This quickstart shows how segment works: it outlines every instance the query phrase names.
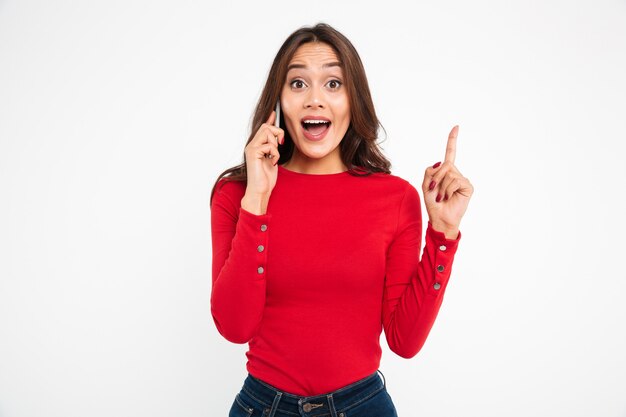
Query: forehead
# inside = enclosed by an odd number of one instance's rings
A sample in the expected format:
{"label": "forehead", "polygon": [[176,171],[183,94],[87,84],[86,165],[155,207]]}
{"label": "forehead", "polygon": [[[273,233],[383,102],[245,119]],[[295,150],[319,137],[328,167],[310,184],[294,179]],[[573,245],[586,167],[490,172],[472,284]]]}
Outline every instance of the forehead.
{"label": "forehead", "polygon": [[309,42],[298,47],[290,61],[289,66],[292,64],[297,64],[304,65],[307,67],[320,67],[324,64],[334,62],[338,62],[339,60],[334,50],[328,44],[320,42]]}

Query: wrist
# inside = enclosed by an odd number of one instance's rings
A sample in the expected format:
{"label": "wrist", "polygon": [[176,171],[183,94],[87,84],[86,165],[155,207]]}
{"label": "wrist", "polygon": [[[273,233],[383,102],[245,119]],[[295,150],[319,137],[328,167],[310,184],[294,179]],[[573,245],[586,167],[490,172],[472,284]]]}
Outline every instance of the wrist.
{"label": "wrist", "polygon": [[261,195],[253,195],[245,194],[241,201],[241,207],[245,210],[253,214],[258,215],[263,215],[267,213],[267,207],[269,200],[269,196]]}
{"label": "wrist", "polygon": [[431,226],[435,231],[443,233],[445,235],[446,239],[453,240],[457,239],[459,232],[459,228],[457,227],[444,224],[445,223],[434,221],[436,222],[429,221],[431,224]]}

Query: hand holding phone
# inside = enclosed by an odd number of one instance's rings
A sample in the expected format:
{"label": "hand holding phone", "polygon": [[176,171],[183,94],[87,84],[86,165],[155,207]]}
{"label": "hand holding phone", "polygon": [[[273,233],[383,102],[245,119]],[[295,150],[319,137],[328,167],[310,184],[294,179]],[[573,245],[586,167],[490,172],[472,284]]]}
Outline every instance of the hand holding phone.
{"label": "hand holding phone", "polygon": [[[284,141],[285,131],[279,127],[280,111],[280,105],[277,101],[276,112],[272,111],[265,123],[260,126],[252,139],[245,148],[245,156],[247,176],[247,182],[246,193],[244,196],[245,202],[245,207],[242,199],[242,206],[249,211],[255,212],[259,210],[258,204],[262,202],[266,203],[277,181],[277,165],[280,155],[278,149],[278,145]],[[265,197],[260,199],[260,195]],[[260,211],[265,211],[262,207]]]}

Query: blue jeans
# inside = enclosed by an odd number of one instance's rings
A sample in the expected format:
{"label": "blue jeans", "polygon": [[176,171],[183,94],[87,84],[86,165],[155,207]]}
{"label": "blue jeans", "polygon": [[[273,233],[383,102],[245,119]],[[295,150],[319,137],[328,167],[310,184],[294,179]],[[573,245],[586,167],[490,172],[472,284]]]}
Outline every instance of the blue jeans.
{"label": "blue jeans", "polygon": [[229,413],[229,417],[397,417],[397,413],[391,398],[386,389],[386,382],[378,374],[380,370],[367,377],[329,393],[305,397],[281,391],[248,373],[241,390],[236,396]]}

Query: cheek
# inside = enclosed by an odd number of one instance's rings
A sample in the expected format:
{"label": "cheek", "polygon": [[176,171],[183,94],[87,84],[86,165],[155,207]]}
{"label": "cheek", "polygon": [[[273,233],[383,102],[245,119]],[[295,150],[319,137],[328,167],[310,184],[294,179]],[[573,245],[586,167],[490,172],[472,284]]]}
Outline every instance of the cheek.
{"label": "cheek", "polygon": [[350,112],[349,102],[348,102],[347,98],[339,98],[333,102],[333,108],[335,113],[337,117],[342,119],[343,121],[347,118],[349,118]]}
{"label": "cheek", "polygon": [[295,125],[293,111],[294,106],[291,100],[281,97],[280,108],[281,106],[281,113],[286,122],[286,123]]}
{"label": "cheek", "polygon": [[288,124],[292,124],[293,118],[291,109],[289,105],[285,103],[281,102],[280,105],[281,109],[281,115],[286,123]]}

